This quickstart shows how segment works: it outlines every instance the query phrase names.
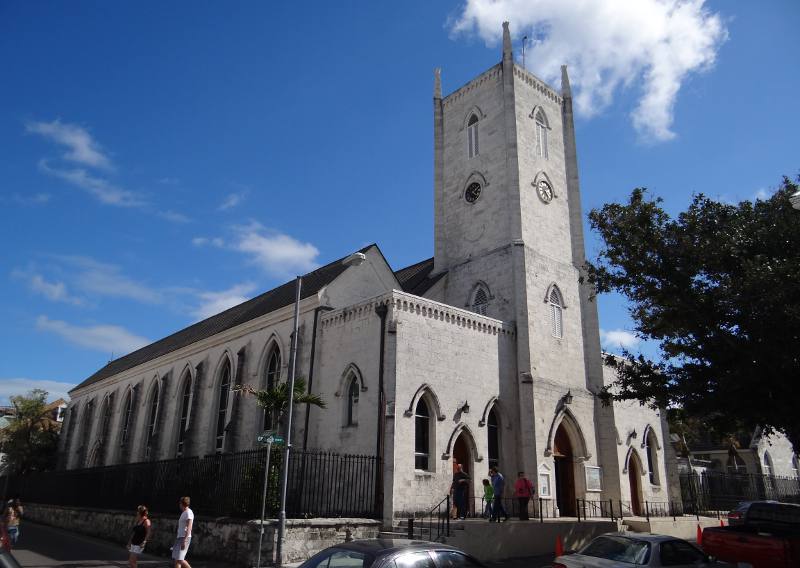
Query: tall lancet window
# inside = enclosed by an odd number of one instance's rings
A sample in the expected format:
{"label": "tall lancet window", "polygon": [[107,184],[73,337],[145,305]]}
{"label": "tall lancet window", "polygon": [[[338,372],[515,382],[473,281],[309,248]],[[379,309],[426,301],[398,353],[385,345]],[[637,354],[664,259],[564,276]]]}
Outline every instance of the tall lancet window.
{"label": "tall lancet window", "polygon": [[468,138],[468,153],[469,159],[479,155],[478,117],[474,114],[469,119],[467,128]]}
{"label": "tall lancet window", "polygon": [[183,457],[186,444],[186,438],[189,418],[192,383],[192,376],[187,372],[184,382],[180,402],[180,414],[177,453],[177,457]]}
{"label": "tall lancet window", "polygon": [[131,421],[133,409],[133,389],[128,389],[122,409],[123,414],[122,419],[122,425],[120,441],[120,444],[123,448],[128,443],[130,434]]}
{"label": "tall lancet window", "polygon": [[563,300],[560,292],[556,286],[553,286],[550,292],[548,300],[550,312],[551,332],[553,336],[559,339],[563,337],[563,323],[562,319],[563,305]]}
{"label": "tall lancet window", "polygon": [[488,464],[490,468],[495,467],[499,467],[499,433],[498,422],[495,410],[495,408],[492,408],[489,413],[487,423],[488,447]]}
{"label": "tall lancet window", "polygon": [[231,366],[230,361],[226,358],[221,374],[219,390],[217,418],[216,432],[215,451],[220,454],[224,448],[224,444],[225,432],[227,424],[228,404],[230,396],[231,378]]}
{"label": "tall lancet window", "polygon": [[415,469],[420,470],[429,470],[430,443],[430,416],[428,406],[422,397],[417,404],[414,417],[415,419]]}
{"label": "tall lancet window", "polygon": [[347,404],[346,426],[356,426],[358,422],[357,412],[359,399],[359,383],[357,377],[352,376],[349,382]]}
{"label": "tall lancet window", "polygon": [[489,296],[488,292],[484,286],[480,285],[474,291],[470,309],[477,314],[486,315],[489,302]]}
{"label": "tall lancet window", "polygon": [[153,456],[153,444],[156,432],[159,403],[159,397],[160,391],[158,382],[157,380],[152,389],[147,426],[146,436],[145,459],[151,459]]}
{"label": "tall lancet window", "polygon": [[536,150],[537,156],[546,159],[548,158],[548,126],[545,115],[541,109],[538,109],[535,116],[536,140]]}
{"label": "tall lancet window", "polygon": [[[277,345],[274,343],[269,352],[265,369],[265,386],[267,391],[273,390],[277,386],[280,379],[281,365],[281,352]],[[275,428],[274,417],[269,413],[265,409],[263,419],[263,429],[266,430]]]}

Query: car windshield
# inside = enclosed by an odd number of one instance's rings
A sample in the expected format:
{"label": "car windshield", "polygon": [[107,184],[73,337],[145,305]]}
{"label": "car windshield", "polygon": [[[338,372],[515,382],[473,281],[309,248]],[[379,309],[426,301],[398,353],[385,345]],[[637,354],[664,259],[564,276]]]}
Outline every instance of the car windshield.
{"label": "car windshield", "polygon": [[636,565],[643,565],[647,564],[650,554],[650,544],[646,542],[623,537],[611,536],[603,536],[595,539],[580,552],[583,555],[606,559]]}
{"label": "car windshield", "polygon": [[329,548],[318,553],[300,565],[300,568],[369,568],[373,562],[373,558],[366,554],[350,550],[333,548]]}

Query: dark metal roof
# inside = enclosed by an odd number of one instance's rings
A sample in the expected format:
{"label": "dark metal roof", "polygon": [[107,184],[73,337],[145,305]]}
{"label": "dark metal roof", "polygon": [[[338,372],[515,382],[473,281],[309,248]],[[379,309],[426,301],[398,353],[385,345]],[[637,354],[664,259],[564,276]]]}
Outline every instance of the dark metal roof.
{"label": "dark metal roof", "polygon": [[434,259],[430,258],[396,271],[395,275],[403,290],[412,294],[421,296],[426,292],[448,272],[444,271],[431,277],[431,273],[434,267]]}
{"label": "dark metal roof", "polygon": [[[232,328],[293,303],[296,295],[295,280],[291,280],[269,291],[220,313],[192,325],[164,338],[110,362],[70,391],[72,392],[196,342]],[[341,262],[348,257],[343,257],[303,276],[301,299],[310,297],[337,278],[348,267]],[[363,253],[377,245],[371,244],[357,251]]]}

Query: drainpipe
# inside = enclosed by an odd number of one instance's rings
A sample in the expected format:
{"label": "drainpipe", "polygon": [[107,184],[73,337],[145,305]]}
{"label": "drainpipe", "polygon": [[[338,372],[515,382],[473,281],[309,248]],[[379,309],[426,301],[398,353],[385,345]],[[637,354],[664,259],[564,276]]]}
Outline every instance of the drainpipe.
{"label": "drainpipe", "polygon": [[375,312],[380,318],[380,348],[379,359],[378,392],[379,402],[378,407],[377,426],[376,455],[378,459],[375,492],[375,512],[382,515],[384,495],[384,465],[385,414],[384,372],[386,319],[388,312],[388,305],[382,304],[375,307]]}
{"label": "drainpipe", "polygon": [[[328,306],[318,306],[314,311],[314,316],[312,334],[312,341],[310,351],[310,363],[308,376],[307,393],[312,393],[314,373],[315,352],[317,339],[318,316],[320,312],[333,310],[335,308]],[[303,451],[305,452],[307,448],[310,414],[311,406],[307,402],[304,422]],[[303,475],[300,479],[305,479]]]}

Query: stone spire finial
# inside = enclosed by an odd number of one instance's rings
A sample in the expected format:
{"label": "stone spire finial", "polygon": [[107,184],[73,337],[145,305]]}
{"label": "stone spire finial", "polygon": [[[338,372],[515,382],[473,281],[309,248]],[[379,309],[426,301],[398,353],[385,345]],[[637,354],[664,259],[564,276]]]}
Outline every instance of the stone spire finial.
{"label": "stone spire finial", "polygon": [[441,68],[434,68],[434,99],[442,99],[441,78]]}
{"label": "stone spire finial", "polygon": [[571,91],[567,69],[567,65],[561,65],[561,85],[562,97],[566,98],[571,96]]}
{"label": "stone spire finial", "polygon": [[512,46],[510,33],[509,28],[509,22],[505,21],[502,25],[503,29],[503,59],[507,58],[511,59],[513,57],[512,52]]}

